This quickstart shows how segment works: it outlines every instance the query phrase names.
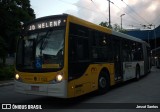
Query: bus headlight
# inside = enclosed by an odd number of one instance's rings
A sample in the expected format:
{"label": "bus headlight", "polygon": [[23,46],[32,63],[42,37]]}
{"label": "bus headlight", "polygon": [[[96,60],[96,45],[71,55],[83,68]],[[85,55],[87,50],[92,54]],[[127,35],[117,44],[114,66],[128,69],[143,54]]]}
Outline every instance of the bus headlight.
{"label": "bus headlight", "polygon": [[19,74],[16,74],[15,76],[15,80],[20,81],[18,82],[22,82],[22,79]]}
{"label": "bus headlight", "polygon": [[61,82],[63,78],[64,77],[60,74],[59,73],[56,77],[56,81],[59,82]]}
{"label": "bus headlight", "polygon": [[63,72],[59,72],[59,74],[58,72],[54,80],[52,80],[48,83],[53,84],[54,84],[62,82],[62,81],[64,78],[64,73]]}
{"label": "bus headlight", "polygon": [[15,77],[16,80],[19,80],[20,76],[19,78],[19,74],[16,74]]}

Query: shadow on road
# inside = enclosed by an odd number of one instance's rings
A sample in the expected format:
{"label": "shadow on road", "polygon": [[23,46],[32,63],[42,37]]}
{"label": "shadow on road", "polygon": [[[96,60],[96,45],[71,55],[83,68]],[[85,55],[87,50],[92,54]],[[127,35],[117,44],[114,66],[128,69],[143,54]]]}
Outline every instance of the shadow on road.
{"label": "shadow on road", "polygon": [[83,102],[87,102],[86,101],[91,99],[92,98],[97,96],[97,93],[96,92],[92,92],[92,93],[87,94],[79,97],[66,99],[51,97],[44,97],[36,98],[31,100],[27,100],[23,102],[18,102],[21,104],[25,103],[23,104],[33,105],[42,105],[44,108],[49,109],[72,109],[76,108],[74,109],[81,108],[83,104],[83,107],[85,103]]}

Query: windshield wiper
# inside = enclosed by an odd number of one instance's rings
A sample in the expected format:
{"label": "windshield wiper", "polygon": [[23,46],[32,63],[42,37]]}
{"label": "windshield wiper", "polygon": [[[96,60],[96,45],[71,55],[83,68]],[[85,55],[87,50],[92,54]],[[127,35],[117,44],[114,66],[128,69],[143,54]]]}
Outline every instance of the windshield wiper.
{"label": "windshield wiper", "polygon": [[42,36],[42,37],[37,44],[37,45],[41,42],[39,49],[40,49],[40,55],[42,55],[42,49],[43,51],[46,46],[48,42],[46,39],[49,37],[47,36],[50,31],[52,31],[52,29],[49,29],[46,33],[46,34]]}
{"label": "windshield wiper", "polygon": [[48,42],[46,39],[45,37],[41,44],[39,49],[42,50],[44,50]]}
{"label": "windshield wiper", "polygon": [[[42,41],[43,43],[43,41],[47,36],[50,30],[48,30],[45,35],[40,36],[39,34],[38,32],[37,38],[38,41],[36,42],[36,46]],[[39,40],[38,39],[40,37],[42,38]]]}

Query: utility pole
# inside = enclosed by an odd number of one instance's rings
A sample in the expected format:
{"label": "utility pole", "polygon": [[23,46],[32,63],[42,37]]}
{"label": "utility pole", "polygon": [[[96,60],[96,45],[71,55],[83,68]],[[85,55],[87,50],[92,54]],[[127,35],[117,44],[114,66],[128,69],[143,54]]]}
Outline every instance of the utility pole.
{"label": "utility pole", "polygon": [[[143,28],[144,26],[144,30],[146,28],[151,29],[151,26],[153,25],[146,25],[140,24]],[[148,44],[150,44],[150,39],[149,41],[150,35],[150,31],[152,30],[148,30]],[[149,28],[149,26],[150,26],[150,27]]]}
{"label": "utility pole", "polygon": [[122,29],[122,16],[126,15],[124,14],[122,14],[120,15],[121,19],[121,31]]}
{"label": "utility pole", "polygon": [[148,44],[150,44],[150,40],[149,39],[150,35],[150,31],[148,31]]}
{"label": "utility pole", "polygon": [[110,15],[110,0],[108,0],[109,8],[109,28],[111,28],[111,24]]}
{"label": "utility pole", "polygon": [[[108,1],[109,13],[109,26],[107,27],[111,28],[111,22],[110,9],[110,3],[115,4],[109,0],[106,1]],[[90,1],[93,2],[92,0]]]}
{"label": "utility pole", "polygon": [[110,3],[115,4],[109,0],[106,1],[108,1],[109,13],[109,28],[111,28],[111,22],[110,9]]}
{"label": "utility pole", "polygon": [[155,32],[156,28],[155,30],[155,25],[151,25],[154,26],[154,31],[155,43],[155,57],[156,55],[156,46],[157,48],[156,42],[157,44],[156,39],[156,30]]}

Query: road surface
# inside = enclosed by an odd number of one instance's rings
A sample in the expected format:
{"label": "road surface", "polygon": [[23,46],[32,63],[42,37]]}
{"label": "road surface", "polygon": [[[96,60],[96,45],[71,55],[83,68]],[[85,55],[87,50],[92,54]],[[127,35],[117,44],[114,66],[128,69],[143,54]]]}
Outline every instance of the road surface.
{"label": "road surface", "polygon": [[[109,111],[116,112],[142,112],[151,112],[149,111],[156,112],[160,112],[160,106],[158,107],[159,109],[135,109],[131,110],[126,108],[136,108],[135,104],[136,105],[144,106],[147,105],[154,105],[158,104],[160,105],[160,69],[155,69],[157,68],[153,67],[151,73],[142,78],[138,81],[134,81],[134,80],[126,82],[125,84],[122,84],[114,87],[107,93],[103,95],[98,95],[94,93],[88,94],[84,96],[68,100],[64,99],[60,99],[51,97],[32,95],[20,94],[15,92],[14,89],[14,85],[2,86],[0,88],[0,103],[3,104],[19,104],[23,105],[27,104],[41,104],[42,108],[46,108],[50,110],[47,111],[53,111],[64,112],[73,112],[77,111],[82,112],[80,111],[94,112],[98,111],[99,112],[103,111],[105,112]],[[40,110],[39,111],[39,112],[44,111],[44,109]],[[114,108],[115,105],[115,110],[110,108]]]}

